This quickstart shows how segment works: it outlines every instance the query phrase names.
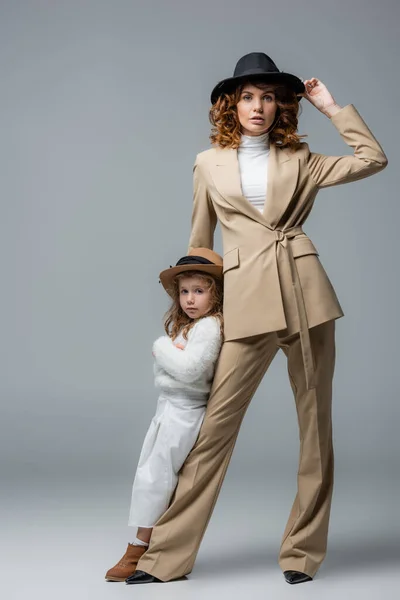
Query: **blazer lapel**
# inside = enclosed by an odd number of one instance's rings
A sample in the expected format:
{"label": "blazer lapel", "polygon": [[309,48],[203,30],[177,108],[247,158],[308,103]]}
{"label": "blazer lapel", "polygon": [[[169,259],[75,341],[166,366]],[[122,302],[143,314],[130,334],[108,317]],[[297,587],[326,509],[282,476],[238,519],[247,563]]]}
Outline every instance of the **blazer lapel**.
{"label": "blazer lapel", "polygon": [[216,148],[216,159],[214,164],[211,169],[211,175],[218,190],[222,197],[239,211],[262,224],[266,225],[265,219],[262,213],[258,210],[243,196],[241,186],[239,165],[236,149],[228,149]]}
{"label": "blazer lapel", "polygon": [[289,204],[295,192],[297,185],[299,173],[299,160],[296,155],[285,149],[279,149],[273,144],[271,144],[268,160],[268,168],[267,191],[266,202],[264,207],[263,216],[273,229],[277,227]]}
{"label": "blazer lapel", "polygon": [[236,149],[228,149],[216,148],[215,162],[211,167],[211,175],[218,190],[222,197],[239,211],[260,223],[273,228],[277,226],[295,192],[298,179],[299,167],[299,159],[288,151],[277,149],[275,145],[271,144],[268,160],[267,187],[266,199],[263,214],[257,209],[243,196],[241,186],[239,165]]}

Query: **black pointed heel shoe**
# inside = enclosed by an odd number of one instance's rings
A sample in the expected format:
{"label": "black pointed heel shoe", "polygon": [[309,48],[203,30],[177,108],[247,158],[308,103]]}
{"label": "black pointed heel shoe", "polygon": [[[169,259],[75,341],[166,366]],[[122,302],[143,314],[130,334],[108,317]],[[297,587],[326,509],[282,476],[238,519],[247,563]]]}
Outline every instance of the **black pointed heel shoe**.
{"label": "black pointed heel shoe", "polygon": [[286,582],[290,584],[296,584],[305,582],[310,581],[312,581],[312,577],[311,577],[304,573],[292,570],[288,570],[283,572]]}
{"label": "black pointed heel shoe", "polygon": [[136,570],[132,575],[125,580],[126,585],[127,584],[135,584],[156,583],[162,583],[162,581],[152,575],[140,570]]}

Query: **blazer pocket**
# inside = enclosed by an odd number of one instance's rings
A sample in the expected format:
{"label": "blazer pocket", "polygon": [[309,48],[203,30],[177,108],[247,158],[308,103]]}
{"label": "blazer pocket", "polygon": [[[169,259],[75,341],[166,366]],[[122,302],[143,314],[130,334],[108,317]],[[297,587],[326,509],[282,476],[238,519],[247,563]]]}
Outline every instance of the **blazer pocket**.
{"label": "blazer pocket", "polygon": [[297,240],[296,239],[291,242],[291,246],[294,258],[311,254],[318,255],[319,254],[317,250],[311,240],[306,238],[302,238]]}
{"label": "blazer pocket", "polygon": [[223,273],[231,269],[239,266],[239,248],[235,248],[231,250],[224,254],[223,259]]}

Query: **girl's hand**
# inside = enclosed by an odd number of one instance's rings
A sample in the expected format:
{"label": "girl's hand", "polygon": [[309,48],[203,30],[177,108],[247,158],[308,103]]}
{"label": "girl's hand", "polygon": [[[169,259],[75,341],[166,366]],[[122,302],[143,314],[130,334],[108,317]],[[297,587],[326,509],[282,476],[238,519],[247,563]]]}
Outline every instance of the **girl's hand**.
{"label": "girl's hand", "polygon": [[181,344],[176,344],[176,348],[181,349],[179,350],[184,350],[184,346]]}
{"label": "girl's hand", "polygon": [[312,78],[304,81],[306,93],[300,95],[304,97],[326,116],[330,117],[341,109],[341,108],[336,102],[334,98],[325,85],[321,81],[316,78]]}

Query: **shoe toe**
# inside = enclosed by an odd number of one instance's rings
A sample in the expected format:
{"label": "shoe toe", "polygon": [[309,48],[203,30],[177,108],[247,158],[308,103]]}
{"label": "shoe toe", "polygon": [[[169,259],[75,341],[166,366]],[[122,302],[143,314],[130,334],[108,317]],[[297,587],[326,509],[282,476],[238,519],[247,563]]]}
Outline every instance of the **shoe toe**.
{"label": "shoe toe", "polygon": [[125,580],[126,584],[140,584],[149,583],[160,582],[162,581],[153,576],[152,575],[140,570],[136,570],[134,574],[129,577]]}
{"label": "shoe toe", "polygon": [[116,566],[108,571],[106,574],[105,579],[108,581],[125,581],[125,580],[128,575],[131,575],[133,571],[129,573],[126,568],[122,569]]}
{"label": "shoe toe", "polygon": [[286,570],[288,571],[284,571],[284,576],[286,581],[290,584],[294,584],[301,583],[309,581],[312,581],[312,578],[308,575],[304,573],[292,570]]}

